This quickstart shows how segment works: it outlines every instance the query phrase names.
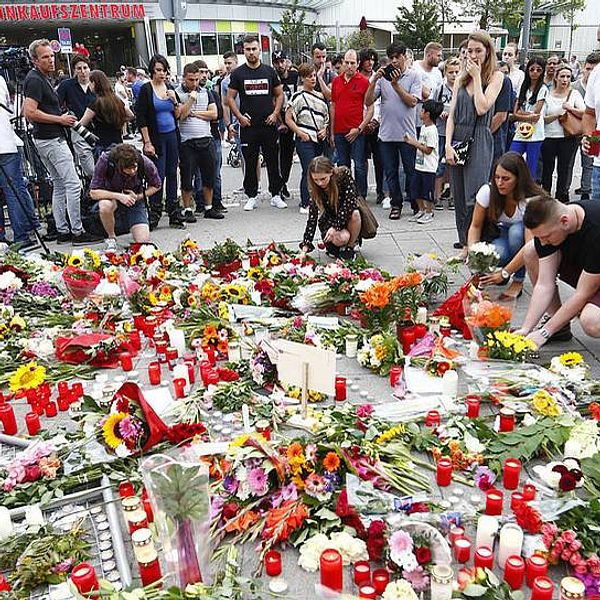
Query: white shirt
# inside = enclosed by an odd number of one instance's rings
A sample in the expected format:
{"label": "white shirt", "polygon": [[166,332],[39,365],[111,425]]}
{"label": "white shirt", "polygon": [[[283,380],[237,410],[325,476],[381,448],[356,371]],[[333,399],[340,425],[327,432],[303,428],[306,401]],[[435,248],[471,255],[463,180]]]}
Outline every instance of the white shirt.
{"label": "white shirt", "polygon": [[545,139],[544,115],[545,113],[545,103],[548,93],[548,88],[542,85],[537,95],[537,99],[535,103],[531,104],[529,100],[532,96],[531,90],[527,90],[525,102],[523,104],[520,109],[526,112],[533,112],[535,106],[540,100],[544,100],[544,105],[540,114],[540,117],[534,125],[534,132],[528,139],[521,136],[518,129],[520,122],[516,122],[516,130],[514,140],[519,141],[531,142],[542,141]]}
{"label": "white shirt", "polygon": [[518,96],[522,84],[524,80],[525,74],[522,70],[516,67],[509,72],[508,76],[511,81],[514,90],[517,96]]}
{"label": "white shirt", "polygon": [[[546,116],[553,116],[563,113],[562,104],[566,102],[566,98],[556,97],[553,93],[549,93],[546,98],[545,113]],[[559,120],[555,120],[545,124],[545,138],[564,138],[564,130]],[[568,104],[574,108],[581,110],[585,109],[584,101],[580,93],[576,90],[571,90],[568,100]]]}
{"label": "white shirt", "polygon": [[[510,217],[503,211],[500,215],[498,221],[500,223],[511,224],[523,221],[523,217],[526,206],[526,200],[523,200],[518,203],[514,214]],[[479,190],[476,195],[476,203],[486,210],[489,208],[490,202],[490,191],[491,189],[489,184],[484,184]]]}
{"label": "white shirt", "polygon": [[[434,67],[429,71],[427,71],[421,66],[420,61],[415,61],[412,67],[422,74],[422,85],[427,87],[430,91],[429,99],[435,99],[434,95],[435,91],[439,89],[443,82],[443,75],[438,67]],[[416,119],[416,127],[421,127],[422,123],[420,115],[420,108],[417,106]]]}
{"label": "white shirt", "polygon": [[9,112],[0,106],[0,154],[13,154],[18,152],[18,147],[23,146],[23,142],[16,134],[10,120],[14,115],[12,108],[10,97],[5,79],[0,74],[0,102],[10,110]]}
{"label": "white shirt", "polygon": [[422,172],[433,173],[437,172],[439,155],[438,148],[438,131],[436,126],[432,124],[428,126],[423,125],[420,130],[419,141],[421,144],[434,149],[431,153],[427,154],[418,149],[416,153],[415,170]]}
{"label": "white shirt", "polygon": [[[600,129],[600,65],[597,65],[592,72],[588,80],[585,97],[585,106],[594,110],[595,110],[596,122],[596,129]],[[594,166],[600,167],[600,157],[594,157]]]}
{"label": "white shirt", "polygon": [[114,86],[114,90],[116,95],[121,99],[125,106],[125,107],[129,108],[129,100],[126,88],[124,84],[119,81],[117,81]]}

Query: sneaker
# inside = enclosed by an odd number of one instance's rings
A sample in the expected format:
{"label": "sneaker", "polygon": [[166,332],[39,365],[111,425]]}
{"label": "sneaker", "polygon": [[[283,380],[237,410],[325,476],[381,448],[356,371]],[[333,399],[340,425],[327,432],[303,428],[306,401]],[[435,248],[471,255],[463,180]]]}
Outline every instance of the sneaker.
{"label": "sneaker", "polygon": [[173,214],[169,216],[169,227],[175,229],[185,229],[185,223],[182,219],[180,215],[177,213],[173,213]]}
{"label": "sneaker", "polygon": [[270,202],[271,206],[280,209],[286,209],[288,206],[286,202],[278,195],[276,195],[272,197]]}
{"label": "sneaker", "polygon": [[424,212],[421,216],[417,221],[417,223],[422,224],[427,224],[432,222],[434,218],[434,214],[431,212]]}
{"label": "sneaker", "polygon": [[194,209],[194,214],[198,216],[202,215],[204,212],[204,206],[200,205],[201,206],[196,206],[195,211]]}
{"label": "sneaker", "polygon": [[212,208],[204,211],[204,218],[207,219],[225,219],[224,214],[213,207]]}
{"label": "sneaker", "polygon": [[418,212],[414,214],[406,220],[409,222],[416,222],[426,213],[423,211],[418,211]]}
{"label": "sneaker", "polygon": [[258,206],[258,199],[257,197],[253,197],[248,199],[243,208],[244,211],[251,211],[257,208]]}
{"label": "sneaker", "polygon": [[382,207],[384,210],[388,210],[391,209],[391,200],[389,197],[385,197],[382,201]]}
{"label": "sneaker", "polygon": [[589,200],[590,198],[590,194],[586,192],[582,192],[580,196],[580,200]]}
{"label": "sneaker", "polygon": [[280,195],[285,201],[289,201],[291,198],[291,194],[287,188],[287,185],[286,187],[285,184],[280,193]]}
{"label": "sneaker", "polygon": [[448,201],[448,210],[455,210],[454,200],[451,198],[449,198]]}
{"label": "sneaker", "polygon": [[443,191],[440,198],[442,200],[449,200],[451,196],[451,192],[450,187],[446,187]]}
{"label": "sneaker", "polygon": [[217,203],[213,202],[213,209],[223,213],[227,213],[228,211],[228,209],[221,203]]}
{"label": "sneaker", "polygon": [[299,211],[300,214],[305,214],[303,215],[309,214],[310,211],[308,207],[300,206]]}
{"label": "sneaker", "polygon": [[460,242],[456,242],[452,244],[454,249],[459,249],[459,250],[464,248],[463,244]]}
{"label": "sneaker", "polygon": [[85,231],[80,234],[72,236],[72,246],[84,246],[98,243],[104,240],[103,236],[96,235]]}
{"label": "sneaker", "polygon": [[444,203],[442,199],[440,197],[440,199],[434,202],[434,206],[435,210],[443,211],[444,209]]}
{"label": "sneaker", "polygon": [[119,251],[118,244],[116,238],[108,238],[105,240],[105,244],[104,251],[108,253],[115,253]]}
{"label": "sneaker", "polygon": [[72,238],[72,236],[70,232],[66,233],[58,232],[56,239],[57,244],[67,244],[71,242]]}
{"label": "sneaker", "polygon": [[196,223],[197,221],[196,217],[195,217],[193,209],[189,208],[190,209],[184,209],[182,213],[183,220],[187,223]]}
{"label": "sneaker", "polygon": [[339,258],[343,260],[352,260],[354,259],[356,254],[354,249],[351,247],[346,246],[348,247],[341,248],[338,253]]}

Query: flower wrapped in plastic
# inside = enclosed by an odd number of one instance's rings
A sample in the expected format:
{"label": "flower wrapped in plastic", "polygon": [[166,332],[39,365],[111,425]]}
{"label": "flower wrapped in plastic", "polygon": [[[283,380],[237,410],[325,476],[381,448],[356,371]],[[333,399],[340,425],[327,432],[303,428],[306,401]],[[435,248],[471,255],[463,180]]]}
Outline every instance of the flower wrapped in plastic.
{"label": "flower wrapped in plastic", "polygon": [[87,270],[72,266],[67,266],[62,273],[62,278],[69,293],[74,300],[81,301],[88,297],[97,287],[102,277],[98,272]]}
{"label": "flower wrapped in plastic", "polygon": [[478,275],[484,275],[488,274],[494,270],[498,264],[500,257],[493,244],[485,242],[478,242],[469,246],[468,254],[467,265],[472,273]]}
{"label": "flower wrapped in plastic", "polygon": [[463,299],[463,306],[465,317],[465,321],[473,337],[480,346],[485,346],[487,342],[488,334],[501,330],[507,330],[510,328],[514,303],[514,299],[504,300],[492,300],[488,295],[483,293],[473,286],[470,286],[467,291]]}

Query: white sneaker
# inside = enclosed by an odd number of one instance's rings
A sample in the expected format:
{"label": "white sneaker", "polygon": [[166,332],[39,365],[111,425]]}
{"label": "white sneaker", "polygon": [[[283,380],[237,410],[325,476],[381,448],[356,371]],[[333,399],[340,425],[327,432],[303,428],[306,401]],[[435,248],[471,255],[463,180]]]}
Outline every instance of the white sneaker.
{"label": "white sneaker", "polygon": [[105,241],[104,251],[107,252],[115,253],[119,251],[118,243],[117,242],[116,238],[107,238]]}
{"label": "white sneaker", "polygon": [[408,222],[416,222],[425,214],[424,211],[419,211],[407,219]]}
{"label": "white sneaker", "polygon": [[391,208],[391,200],[389,197],[385,197],[382,202],[382,208],[385,210],[390,210]]}
{"label": "white sneaker", "polygon": [[258,204],[258,199],[257,197],[253,197],[248,199],[243,208],[244,211],[251,211],[257,208]]}
{"label": "white sneaker", "polygon": [[434,218],[434,214],[430,212],[426,212],[421,215],[421,216],[417,221],[417,223],[422,224],[427,224],[432,222]]}
{"label": "white sneaker", "polygon": [[274,207],[280,209],[286,209],[288,206],[286,202],[278,195],[276,195],[271,198],[270,204]]}
{"label": "white sneaker", "polygon": [[302,205],[299,209],[300,214],[304,214],[305,215],[310,213],[308,212],[310,212],[308,207],[302,207]]}

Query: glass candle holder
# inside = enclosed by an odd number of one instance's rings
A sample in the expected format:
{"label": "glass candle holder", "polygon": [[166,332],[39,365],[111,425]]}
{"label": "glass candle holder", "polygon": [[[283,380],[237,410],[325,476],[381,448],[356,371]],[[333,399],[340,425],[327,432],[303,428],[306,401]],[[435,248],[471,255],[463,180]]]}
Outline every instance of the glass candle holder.
{"label": "glass candle holder", "polygon": [[320,560],[320,581],[322,585],[334,591],[341,592],[343,588],[343,571],[341,554],[336,549],[326,549],[321,553]]}

